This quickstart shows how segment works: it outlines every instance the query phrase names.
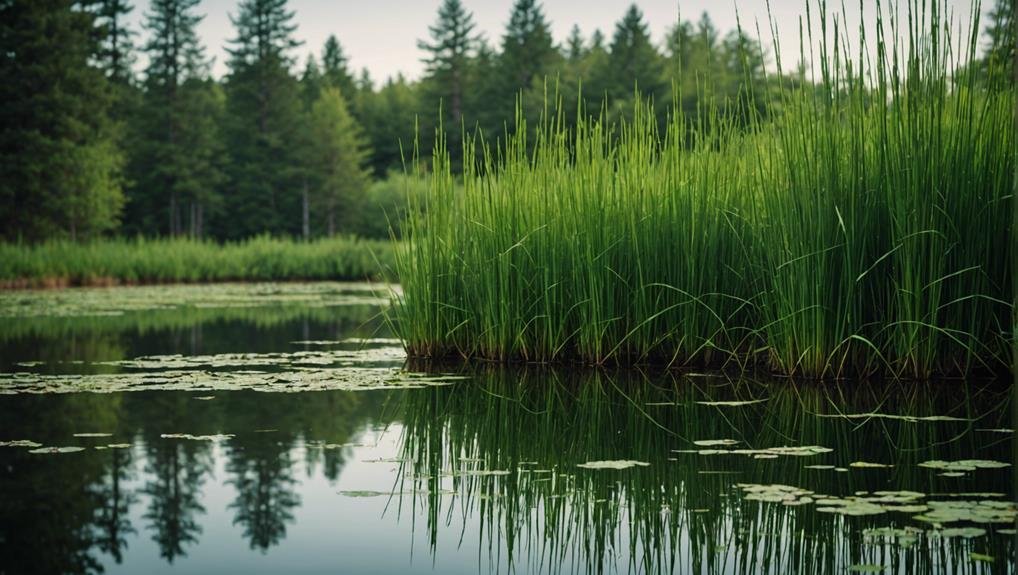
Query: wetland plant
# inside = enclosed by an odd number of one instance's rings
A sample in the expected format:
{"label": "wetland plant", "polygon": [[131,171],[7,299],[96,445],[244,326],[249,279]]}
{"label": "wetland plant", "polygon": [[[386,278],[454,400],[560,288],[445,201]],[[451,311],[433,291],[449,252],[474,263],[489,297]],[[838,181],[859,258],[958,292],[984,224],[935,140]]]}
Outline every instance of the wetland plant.
{"label": "wetland plant", "polygon": [[[710,105],[689,117],[678,106],[661,127],[650,103],[638,102],[627,118],[614,122],[580,113],[573,125],[556,113],[547,113],[533,126],[518,111],[515,129],[494,149],[482,136],[465,138],[463,177],[454,177],[445,140],[437,139],[427,194],[412,199],[395,267],[403,285],[391,317],[411,356],[479,358],[504,362],[659,363],[671,366],[764,366],[784,374],[811,377],[882,375],[925,379],[935,375],[1004,372],[1010,364],[1012,293],[1009,251],[1015,148],[1013,87],[980,80],[973,74],[978,48],[978,8],[969,35],[956,35],[941,0],[913,0],[902,20],[897,6],[876,5],[876,26],[851,31],[821,3],[808,7],[800,53],[813,72],[783,73],[780,60],[771,83],[780,93],[781,113],[736,124]],[[852,53],[849,45],[874,46]]]}

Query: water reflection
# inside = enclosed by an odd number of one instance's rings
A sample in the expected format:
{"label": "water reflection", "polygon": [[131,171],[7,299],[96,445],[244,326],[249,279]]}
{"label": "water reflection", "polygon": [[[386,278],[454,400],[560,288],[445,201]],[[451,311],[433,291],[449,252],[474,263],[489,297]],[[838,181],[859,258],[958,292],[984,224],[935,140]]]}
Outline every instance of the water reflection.
{"label": "water reflection", "polygon": [[[975,571],[988,566],[973,558],[992,549],[1006,571],[1013,571],[1013,523],[978,523],[988,534],[969,539],[940,530],[970,523],[931,524],[913,519],[930,500],[995,501],[1014,512],[1012,470],[970,472],[963,477],[940,476],[918,463],[931,460],[982,460],[1011,462],[1012,433],[987,430],[1013,428],[1010,411],[1011,389],[994,386],[849,384],[819,386],[708,377],[648,376],[639,373],[494,371],[478,374],[479,385],[432,389],[404,396],[406,479],[402,492],[430,494],[414,500],[425,508],[431,544],[437,544],[449,515],[468,514],[484,533],[481,551],[490,566],[528,572],[605,571],[737,573],[844,572],[852,566],[881,565],[891,572]],[[918,493],[920,507],[888,506],[872,515],[854,517],[857,507],[844,514],[794,501],[767,503],[744,500],[739,484],[798,486],[814,496],[880,498],[872,493],[908,490]],[[821,445],[814,456],[731,453],[738,448],[705,449],[693,442],[720,442],[748,449]],[[576,466],[587,461],[624,461],[651,463],[622,470],[587,470]],[[476,470],[508,471],[504,474],[478,474]],[[442,497],[443,489],[455,492],[456,498]]]}
{"label": "water reflection", "polygon": [[[275,572],[476,573],[480,572],[841,573],[853,566],[880,565],[885,573],[1014,572],[1014,524],[948,520],[940,525],[915,519],[937,501],[988,501],[1010,514],[1015,496],[1013,468],[975,468],[959,476],[919,465],[931,460],[1014,463],[1015,406],[1012,387],[980,382],[896,385],[857,383],[815,385],[703,374],[406,366],[415,373],[458,371],[464,379],[453,385],[405,389],[271,393],[253,391],[144,391],[97,393],[0,394],[0,441],[29,440],[51,447],[82,446],[78,453],[32,454],[27,447],[0,447],[0,574],[207,572]],[[286,290],[257,288],[244,307],[207,308],[190,305],[110,315],[33,316],[0,327],[0,385],[14,373],[136,375],[140,371],[186,370],[198,381],[226,372],[282,376],[270,362],[295,350],[355,349],[322,342],[389,336],[375,306],[286,303]],[[285,377],[314,379],[366,364],[385,372],[399,367],[387,354],[337,355],[326,364],[289,362]],[[264,354],[256,361],[137,368],[122,360],[173,354],[216,358],[217,354]],[[873,516],[832,513],[836,500],[900,497],[903,490],[919,494],[907,503],[885,503]],[[811,492],[809,496],[771,502],[748,499],[741,485],[785,485]],[[317,287],[301,293],[300,298],[336,295]],[[114,298],[97,296],[88,309],[106,308]],[[587,462],[607,462],[608,470],[577,467]],[[136,305],[152,305],[147,297],[132,296]]]}

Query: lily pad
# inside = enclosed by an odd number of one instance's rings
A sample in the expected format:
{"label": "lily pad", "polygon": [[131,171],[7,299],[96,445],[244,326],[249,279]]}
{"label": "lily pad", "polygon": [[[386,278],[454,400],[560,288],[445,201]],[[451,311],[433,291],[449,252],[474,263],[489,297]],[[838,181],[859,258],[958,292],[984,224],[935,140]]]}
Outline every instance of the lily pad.
{"label": "lily pad", "polygon": [[808,465],[803,467],[805,469],[824,470],[831,470],[835,469],[835,465]]}
{"label": "lily pad", "polygon": [[737,440],[729,439],[718,439],[714,440],[702,440],[694,441],[693,443],[698,446],[704,447],[723,446],[728,446],[735,445],[741,442]]}
{"label": "lily pad", "polygon": [[1014,503],[1009,501],[989,500],[952,500],[950,501],[930,501],[926,503],[930,508],[926,513],[912,517],[917,520],[937,524],[945,524],[955,522],[970,522],[983,524],[990,523],[1013,523],[1018,517],[1018,506]]}
{"label": "lily pad", "polygon": [[862,461],[857,461],[849,464],[849,467],[854,468],[889,468],[894,466],[892,465]]}
{"label": "lily pad", "polygon": [[650,465],[649,463],[645,462],[630,460],[607,460],[603,461],[591,461],[581,464],[576,465],[581,468],[601,470],[606,469],[613,469],[617,470],[626,469],[634,467],[645,467]]}
{"label": "lily pad", "polygon": [[161,434],[160,437],[166,439],[181,439],[201,441],[220,441],[233,438],[234,434],[224,434],[198,435],[173,433],[171,434]]}
{"label": "lily pad", "polygon": [[41,447],[42,444],[29,440],[13,440],[9,441],[0,441],[0,447],[26,447],[30,448]]}
{"label": "lily pad", "polygon": [[85,447],[69,446],[64,447],[45,447],[29,450],[29,453],[38,454],[56,454],[80,452],[85,450]]}
{"label": "lily pad", "polygon": [[72,436],[80,438],[101,438],[110,437],[114,434],[110,433],[76,433]]}
{"label": "lily pad", "polygon": [[995,561],[993,557],[989,555],[975,552],[970,552],[969,556],[972,560],[982,562],[986,562],[991,563]]}
{"label": "lily pad", "polygon": [[981,528],[973,527],[962,527],[958,528],[947,528],[939,530],[934,530],[930,532],[931,534],[945,538],[950,537],[973,538],[982,536],[986,534],[986,530]]}
{"label": "lily pad", "polygon": [[392,495],[392,493],[388,492],[364,490],[349,490],[345,491],[340,491],[339,494],[349,497],[360,498],[366,498]]}
{"label": "lily pad", "polygon": [[988,460],[965,460],[953,461],[932,460],[917,464],[921,467],[946,471],[949,472],[972,471],[979,469],[996,469],[1010,467],[1010,463]]}

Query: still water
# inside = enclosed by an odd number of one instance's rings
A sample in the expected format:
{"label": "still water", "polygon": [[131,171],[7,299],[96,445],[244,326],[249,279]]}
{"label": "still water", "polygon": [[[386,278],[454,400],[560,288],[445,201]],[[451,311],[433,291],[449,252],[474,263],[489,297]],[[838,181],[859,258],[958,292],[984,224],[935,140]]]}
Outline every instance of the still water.
{"label": "still water", "polygon": [[410,365],[382,319],[385,288],[363,284],[246,284],[0,293],[0,574],[47,573],[660,573],[1015,573],[1014,390],[1003,382],[949,381],[932,384],[800,383],[714,374]]}

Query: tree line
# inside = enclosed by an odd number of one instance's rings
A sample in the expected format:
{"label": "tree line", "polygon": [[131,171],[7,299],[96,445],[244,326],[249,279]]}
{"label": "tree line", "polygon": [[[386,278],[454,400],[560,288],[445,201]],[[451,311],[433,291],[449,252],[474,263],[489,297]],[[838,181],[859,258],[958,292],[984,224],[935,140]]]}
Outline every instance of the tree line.
{"label": "tree line", "polygon": [[[637,94],[693,115],[708,103],[722,106],[711,115],[737,123],[779,112],[775,74],[767,74],[767,50],[743,29],[721,32],[705,12],[692,21],[678,17],[659,46],[653,41],[639,6],[631,4],[608,35],[597,29],[586,37],[577,26],[558,44],[538,0],[514,0],[503,36],[494,42],[478,32],[471,13],[460,0],[444,0],[426,36],[418,42],[426,72],[419,81],[397,76],[377,85],[366,71],[352,71],[339,39],[331,35],[317,53],[298,63],[295,15],[284,0],[240,0],[231,17],[235,32],[227,44],[227,74],[218,80],[211,75],[211,60],[195,29],[202,19],[200,0],[150,0],[140,31],[130,28],[131,0],[5,0],[0,7],[0,199],[0,223],[5,240],[33,241],[56,237],[84,240],[111,233],[232,240],[260,234],[312,237],[345,233],[385,236],[385,207],[392,207],[407,187],[400,174],[417,140],[426,155],[437,127],[443,129],[456,166],[463,133],[478,133],[493,143],[514,126],[517,109],[535,121],[550,103],[568,123],[580,113],[618,118],[629,111]],[[1014,47],[1013,1],[999,0],[989,14],[984,74],[1011,73]],[[143,69],[135,66],[141,53],[147,57]],[[662,115],[673,108],[659,104]]]}

